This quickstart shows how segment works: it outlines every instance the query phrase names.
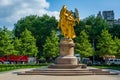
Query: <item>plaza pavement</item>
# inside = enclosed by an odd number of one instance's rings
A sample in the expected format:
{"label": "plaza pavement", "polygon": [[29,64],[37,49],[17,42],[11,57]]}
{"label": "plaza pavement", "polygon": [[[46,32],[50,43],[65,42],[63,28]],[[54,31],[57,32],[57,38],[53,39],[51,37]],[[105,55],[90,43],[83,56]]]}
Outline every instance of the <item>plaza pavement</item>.
{"label": "plaza pavement", "polygon": [[[119,72],[119,75],[89,75],[75,76],[54,76],[40,75],[17,75],[17,72],[28,71],[32,69],[21,69],[12,71],[4,72],[0,72],[0,80],[120,80],[120,71],[116,71]],[[117,72],[113,70],[112,70],[110,71]]]}

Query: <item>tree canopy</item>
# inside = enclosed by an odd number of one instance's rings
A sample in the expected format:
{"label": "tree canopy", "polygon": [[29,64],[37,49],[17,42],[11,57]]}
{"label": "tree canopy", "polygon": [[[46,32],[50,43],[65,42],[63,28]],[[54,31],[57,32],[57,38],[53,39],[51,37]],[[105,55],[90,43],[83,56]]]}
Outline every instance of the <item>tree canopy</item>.
{"label": "tree canopy", "polygon": [[58,41],[59,39],[57,36],[56,32],[53,30],[50,35],[51,36],[48,36],[44,45],[43,44],[44,49],[43,47],[44,55],[47,59],[48,58],[52,57],[53,58],[57,57],[59,54],[59,45]]}
{"label": "tree canopy", "polygon": [[75,52],[78,53],[83,57],[88,57],[93,55],[93,49],[91,43],[89,43],[88,36],[85,31],[86,30],[84,30],[80,32],[80,34],[76,39],[76,43]]}
{"label": "tree canopy", "polygon": [[8,29],[4,27],[3,29],[0,29],[0,53],[6,55],[14,54],[14,47],[12,43],[12,41],[8,33],[10,31],[6,30]]}
{"label": "tree canopy", "polygon": [[14,32],[15,32],[15,36],[19,38],[21,33],[26,29],[28,29],[32,33],[36,40],[37,48],[38,46],[39,53],[43,53],[43,46],[45,42],[47,36],[50,36],[50,34],[52,30],[56,30],[57,25],[57,21],[55,17],[51,17],[47,15],[44,15],[40,17],[40,16],[35,15],[32,15],[28,16],[24,18],[22,18],[19,20],[18,21],[15,25]]}
{"label": "tree canopy", "polygon": [[[21,49],[20,47],[21,53],[19,54],[23,55],[34,56],[36,56],[36,55],[38,52],[38,48],[36,46],[36,40],[32,35],[32,34],[29,30],[25,29],[26,30],[22,32],[20,38],[21,44],[22,42]],[[19,42],[19,41],[18,40],[18,42]]]}
{"label": "tree canopy", "polygon": [[[17,22],[15,25],[13,32],[8,30],[4,26],[3,30],[1,27],[0,30],[0,55],[3,54],[8,55],[12,54],[17,55],[23,55],[36,56],[36,54],[37,52],[39,57],[44,55],[46,57],[56,57],[59,49],[57,45],[58,45],[58,40],[59,40],[56,36],[57,28],[57,24],[58,22],[55,17],[51,17],[47,15],[39,16],[35,15],[31,15],[20,19]],[[88,17],[80,21],[80,24],[76,24],[75,28],[75,32],[77,37],[75,39],[76,46],[75,53],[79,53],[84,57],[92,56],[94,52],[93,49],[94,48],[96,52],[95,51],[95,55],[99,56],[110,55],[115,55],[119,57],[120,55],[120,50],[119,52],[120,44],[119,46],[120,32],[120,25],[118,24],[114,24],[113,27],[109,28],[109,24],[103,19],[99,17],[91,16]],[[62,37],[60,34],[59,37]]]}
{"label": "tree canopy", "polygon": [[117,49],[116,52],[118,53],[114,55],[119,58],[120,58],[120,39],[116,37],[114,39]]}
{"label": "tree canopy", "polygon": [[115,55],[116,53],[117,46],[116,45],[113,39],[112,40],[112,35],[108,32],[109,31],[105,29],[103,30],[102,31],[102,32],[100,36],[98,38],[97,48],[99,52],[98,55],[104,57],[102,56],[109,55]]}
{"label": "tree canopy", "polygon": [[120,38],[120,25],[116,24],[118,25],[114,24],[112,28],[110,28],[110,33],[115,37],[116,35],[116,37]]}

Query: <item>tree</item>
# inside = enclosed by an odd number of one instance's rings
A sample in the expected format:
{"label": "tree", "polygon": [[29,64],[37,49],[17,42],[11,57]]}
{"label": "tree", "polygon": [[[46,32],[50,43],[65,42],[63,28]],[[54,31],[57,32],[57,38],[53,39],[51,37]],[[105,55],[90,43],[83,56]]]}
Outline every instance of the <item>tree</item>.
{"label": "tree", "polygon": [[104,20],[101,18],[93,16],[90,16],[81,21],[79,25],[77,26],[79,27],[75,27],[76,29],[77,32],[78,30],[77,34],[79,37],[78,32],[82,32],[80,31],[85,30],[89,36],[90,41],[95,49],[96,49],[97,35],[98,37],[101,33],[103,29],[108,29],[109,27],[108,23]]}
{"label": "tree", "polygon": [[26,30],[22,32],[20,38],[22,44],[20,50],[21,48],[20,52],[21,50],[21,55],[35,56],[36,56],[36,55],[38,52],[38,50],[36,46],[36,40],[32,35],[32,34],[29,30],[25,29]]}
{"label": "tree", "polygon": [[114,40],[117,47],[117,51],[116,49],[117,53],[116,55],[119,59],[120,57],[120,39],[116,37],[115,36]]}
{"label": "tree", "polygon": [[88,36],[85,31],[86,30],[84,30],[80,32],[80,34],[76,39],[76,45],[75,52],[78,53],[83,57],[88,57],[93,55],[93,49],[91,44],[89,43]]}
{"label": "tree", "polygon": [[3,29],[0,29],[0,53],[4,54],[2,55],[7,55],[14,54],[14,47],[12,43],[12,41],[8,33],[6,32],[8,32],[7,28],[4,27]]}
{"label": "tree", "polygon": [[17,55],[21,55],[22,51],[21,49],[22,45],[21,40],[16,37],[15,37],[14,41],[13,39],[14,50]]}
{"label": "tree", "polygon": [[103,19],[98,17],[92,16],[90,16],[82,21],[86,22],[85,23],[85,27],[91,38],[91,39],[98,35],[100,35],[100,33],[101,33],[103,29],[108,29],[109,27],[108,23]]}
{"label": "tree", "polygon": [[[32,33],[36,40],[37,48],[38,46],[39,53],[41,53],[43,52],[43,46],[45,42],[47,36],[49,36],[52,30],[56,30],[57,25],[57,21],[55,17],[51,17],[47,15],[44,15],[40,17],[41,16],[31,15],[29,16],[28,16],[24,18],[22,18],[19,20],[18,21],[15,25],[14,32],[15,32],[15,36],[19,38],[21,33],[26,29],[28,29]],[[37,56],[42,55],[40,54]]]}
{"label": "tree", "polygon": [[79,25],[77,22],[75,28],[74,26],[75,30],[76,36],[79,36],[81,31],[85,30],[86,29],[85,26],[86,23],[82,20],[79,22]]}
{"label": "tree", "polygon": [[108,32],[109,31],[105,29],[103,30],[102,31],[102,32],[100,36],[99,35],[98,40],[97,47],[99,55],[98,53],[98,55],[102,57],[106,56],[107,55],[115,55],[116,54],[116,50],[117,48],[113,39],[112,40],[112,35]]}
{"label": "tree", "polygon": [[58,56],[59,50],[58,43],[59,45],[58,40],[59,40],[57,36],[55,31],[53,30],[50,35],[51,36],[48,36],[44,45],[43,46],[44,56],[47,58],[51,58],[49,57],[56,58],[54,57]]}
{"label": "tree", "polygon": [[115,23],[111,29],[110,27],[110,32],[115,38],[115,36],[119,38],[120,38],[120,25],[117,24],[116,26]]}

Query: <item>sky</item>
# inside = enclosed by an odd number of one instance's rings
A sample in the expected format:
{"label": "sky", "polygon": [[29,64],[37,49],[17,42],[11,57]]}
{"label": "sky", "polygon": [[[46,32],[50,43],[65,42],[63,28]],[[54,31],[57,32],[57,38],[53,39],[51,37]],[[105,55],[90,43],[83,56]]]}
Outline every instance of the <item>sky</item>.
{"label": "sky", "polygon": [[26,16],[32,15],[36,15],[41,16],[44,14],[46,14],[50,16],[55,16],[59,21],[59,13],[63,5],[66,5],[68,10],[73,10],[73,12],[75,8],[77,8],[79,12],[80,19],[83,19],[91,15],[97,15],[98,11],[101,11],[114,10],[115,16],[116,19],[120,18],[120,0],[0,0],[0,27],[6,26],[9,30],[12,30],[14,28],[14,24],[18,22],[17,21]]}

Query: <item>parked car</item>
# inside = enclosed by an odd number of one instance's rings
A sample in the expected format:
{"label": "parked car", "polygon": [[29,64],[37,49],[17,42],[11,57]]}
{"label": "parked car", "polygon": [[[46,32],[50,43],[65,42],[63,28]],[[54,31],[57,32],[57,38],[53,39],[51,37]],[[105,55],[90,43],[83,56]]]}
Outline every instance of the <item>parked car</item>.
{"label": "parked car", "polygon": [[115,59],[109,58],[111,59],[106,60],[106,64],[110,64],[111,66],[111,64],[120,65],[120,59]]}
{"label": "parked car", "polygon": [[98,61],[95,61],[91,64],[96,65],[100,65],[102,64]]}
{"label": "parked car", "polygon": [[10,64],[10,62],[8,61],[4,61],[4,64]]}
{"label": "parked car", "polygon": [[120,65],[120,59],[115,59],[114,62],[115,60],[115,64]]}
{"label": "parked car", "polygon": [[91,65],[92,63],[93,62],[89,59],[91,58],[82,58],[82,63],[84,64]]}

